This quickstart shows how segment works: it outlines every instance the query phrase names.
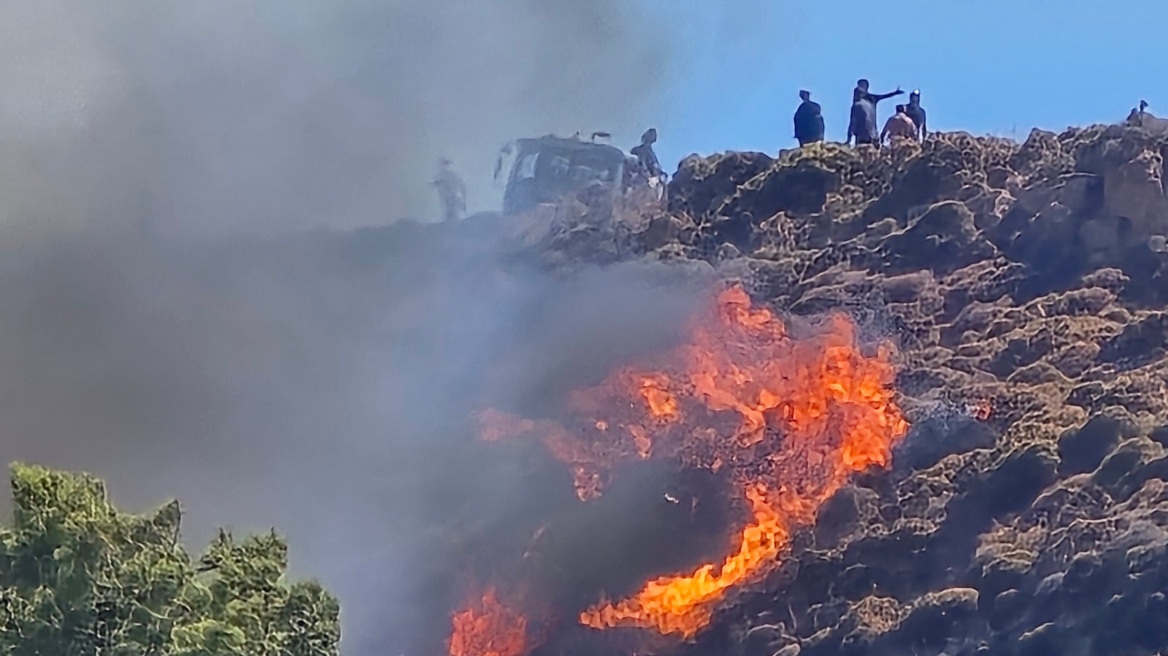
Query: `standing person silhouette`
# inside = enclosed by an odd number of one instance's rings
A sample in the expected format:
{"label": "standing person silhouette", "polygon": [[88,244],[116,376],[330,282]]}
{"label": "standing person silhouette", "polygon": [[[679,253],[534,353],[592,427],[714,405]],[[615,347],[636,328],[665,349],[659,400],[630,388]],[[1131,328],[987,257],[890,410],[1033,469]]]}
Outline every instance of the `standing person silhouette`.
{"label": "standing person silhouette", "polygon": [[823,142],[825,133],[825,127],[821,107],[818,103],[812,101],[810,92],[802,89],[799,94],[802,101],[794,115],[794,134],[801,147],[812,143]]}

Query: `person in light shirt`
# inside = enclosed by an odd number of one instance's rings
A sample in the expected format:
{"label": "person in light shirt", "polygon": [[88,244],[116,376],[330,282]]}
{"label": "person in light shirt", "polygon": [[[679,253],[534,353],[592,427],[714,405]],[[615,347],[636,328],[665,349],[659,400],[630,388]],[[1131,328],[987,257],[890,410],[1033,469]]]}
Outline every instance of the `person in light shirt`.
{"label": "person in light shirt", "polygon": [[887,121],[883,130],[880,136],[880,142],[884,143],[887,138],[889,143],[898,138],[902,138],[912,140],[916,140],[917,132],[916,126],[906,113],[906,109],[904,105],[897,105],[895,114]]}
{"label": "person in light shirt", "polygon": [[437,189],[442,206],[443,221],[448,222],[460,219],[465,211],[466,207],[466,187],[462,180],[451,168],[452,162],[444,158],[439,161],[439,170],[431,184]]}

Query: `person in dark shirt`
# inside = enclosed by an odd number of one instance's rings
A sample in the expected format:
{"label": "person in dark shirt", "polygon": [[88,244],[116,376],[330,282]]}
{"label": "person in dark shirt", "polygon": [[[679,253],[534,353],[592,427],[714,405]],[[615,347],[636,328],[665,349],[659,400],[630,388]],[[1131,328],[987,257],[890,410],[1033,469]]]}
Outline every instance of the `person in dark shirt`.
{"label": "person in dark shirt", "polygon": [[854,137],[856,145],[865,144],[880,145],[877,111],[877,102],[905,93],[899,88],[892,92],[885,94],[870,94],[869,83],[868,79],[859,79],[853,93],[853,102],[850,117],[848,136],[848,144]]}
{"label": "person in dark shirt", "polygon": [[854,101],[857,96],[863,96],[870,100],[874,106],[885,99],[904,94],[904,91],[898,87],[895,91],[885,94],[872,94],[870,91],[870,84],[868,80],[863,78],[857,81],[857,85],[854,91]]}
{"label": "person in dark shirt", "polygon": [[631,149],[631,154],[635,156],[641,166],[649,177],[662,177],[664,173],[661,167],[658,159],[653,149],[653,145],[657,139],[657,132],[655,128],[651,128],[642,135],[641,144]]}
{"label": "person in dark shirt", "polygon": [[927,137],[926,112],[920,104],[920,90],[914,90],[909,97],[909,102],[904,111],[913,122],[916,128],[917,136],[918,141],[922,141]]}
{"label": "person in dark shirt", "polygon": [[879,135],[877,131],[876,112],[875,104],[861,93],[855,93],[854,100],[851,108],[847,139],[847,144],[853,142],[857,145],[866,144],[879,145]]}
{"label": "person in dark shirt", "polygon": [[825,128],[820,105],[812,101],[810,92],[802,89],[799,94],[802,101],[794,116],[794,134],[801,147],[812,143],[823,142],[825,133]]}

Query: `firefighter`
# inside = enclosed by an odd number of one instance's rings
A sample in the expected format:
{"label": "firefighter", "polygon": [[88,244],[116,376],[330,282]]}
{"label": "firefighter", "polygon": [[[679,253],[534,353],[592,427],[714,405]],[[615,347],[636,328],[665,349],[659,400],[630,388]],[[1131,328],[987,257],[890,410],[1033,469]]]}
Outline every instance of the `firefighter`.
{"label": "firefighter", "polygon": [[798,93],[802,101],[794,115],[794,134],[801,147],[814,143],[822,142],[824,140],[825,128],[820,104],[812,101],[810,91],[802,90]]}
{"label": "firefighter", "polygon": [[436,187],[443,210],[443,221],[448,222],[460,219],[465,211],[466,207],[466,187],[460,177],[451,169],[452,163],[449,159],[444,158],[439,161],[439,170],[431,184]]}

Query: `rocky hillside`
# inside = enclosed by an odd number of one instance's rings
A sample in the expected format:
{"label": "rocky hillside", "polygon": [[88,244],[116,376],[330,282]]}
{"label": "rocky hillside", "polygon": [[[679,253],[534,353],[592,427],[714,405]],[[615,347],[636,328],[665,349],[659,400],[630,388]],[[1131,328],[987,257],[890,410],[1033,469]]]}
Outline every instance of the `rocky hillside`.
{"label": "rocky hillside", "polygon": [[[669,187],[669,206],[634,225],[579,211],[532,238],[546,263],[667,260],[744,280],[757,298],[785,313],[812,314],[831,309],[848,309],[873,333],[890,336],[900,344],[899,389],[915,423],[892,472],[868,476],[836,496],[763,591],[744,592],[689,652],[773,656],[848,654],[1153,654],[1168,649],[1168,288],[1168,206],[1162,182],[1168,139],[1132,127],[1100,126],[1057,134],[1035,131],[1023,144],[956,133],[882,152],[825,145],[772,158],[759,152],[686,159]],[[990,408],[987,421],[970,419],[967,407]]]}

